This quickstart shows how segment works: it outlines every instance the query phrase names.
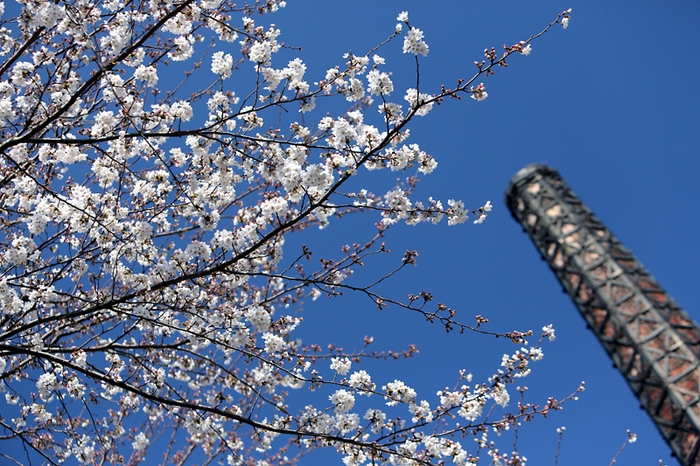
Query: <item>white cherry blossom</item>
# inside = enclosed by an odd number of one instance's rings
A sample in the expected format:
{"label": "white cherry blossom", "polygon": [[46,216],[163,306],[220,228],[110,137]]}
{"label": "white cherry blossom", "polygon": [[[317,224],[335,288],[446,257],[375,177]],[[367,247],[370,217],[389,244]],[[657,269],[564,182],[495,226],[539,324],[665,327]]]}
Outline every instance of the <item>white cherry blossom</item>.
{"label": "white cherry blossom", "polygon": [[[416,63],[430,52],[423,33],[402,11],[385,32],[367,31],[379,46],[358,53],[346,52],[327,64],[314,63],[276,27],[273,13],[287,5],[284,1],[189,0],[137,2],[67,0],[63,2],[24,0],[11,9],[0,2],[0,52],[7,60],[0,82],[0,172],[1,234],[0,249],[0,386],[7,451],[23,451],[22,461],[53,464],[144,463],[163,450],[175,461],[197,458],[206,463],[238,465],[253,461],[262,466],[281,461],[299,464],[306,453],[323,446],[339,452],[345,464],[473,463],[463,438],[475,437],[490,458],[503,457],[481,430],[493,406],[511,409],[512,415],[490,415],[487,422],[500,431],[539,414],[537,409],[512,407],[513,382],[527,375],[545,355],[540,343],[525,344],[526,332],[499,335],[518,342],[518,350],[493,361],[494,373],[477,382],[465,371],[446,375],[453,387],[425,396],[406,379],[375,370],[367,359],[411,358],[419,351],[411,345],[401,351],[373,350],[371,335],[348,350],[333,342],[324,348],[298,330],[314,312],[338,312],[337,326],[346,318],[335,300],[351,292],[364,296],[367,306],[414,312],[439,325],[467,333],[475,329],[426,291],[401,299],[386,284],[407,265],[417,265],[418,251],[409,250],[385,271],[379,258],[390,254],[386,230],[398,224],[463,224],[472,213],[480,224],[492,210],[490,200],[477,209],[460,200],[440,200],[417,188],[417,179],[439,173],[440,154],[429,154],[409,128],[447,99],[467,95],[481,101],[488,95],[478,80],[493,71],[486,63],[466,82],[444,70],[453,88],[428,87]],[[326,235],[322,228],[366,220],[377,234],[328,252],[317,249],[313,235]],[[409,69],[398,65],[402,52],[415,56]],[[542,340],[554,340],[554,329],[542,327]],[[568,27],[569,10],[552,22]],[[509,49],[528,55],[529,44]]]}

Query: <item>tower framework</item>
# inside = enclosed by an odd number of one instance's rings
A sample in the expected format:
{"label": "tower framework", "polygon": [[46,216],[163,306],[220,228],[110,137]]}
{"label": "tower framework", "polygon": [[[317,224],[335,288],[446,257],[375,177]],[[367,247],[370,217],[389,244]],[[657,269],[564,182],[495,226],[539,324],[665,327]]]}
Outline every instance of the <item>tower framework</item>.
{"label": "tower framework", "polygon": [[542,165],[528,165],[512,178],[506,192],[506,202],[512,214],[528,234],[607,352],[683,466],[700,465],[700,328],[672,299],[628,249],[621,243],[572,191],[556,170]]}

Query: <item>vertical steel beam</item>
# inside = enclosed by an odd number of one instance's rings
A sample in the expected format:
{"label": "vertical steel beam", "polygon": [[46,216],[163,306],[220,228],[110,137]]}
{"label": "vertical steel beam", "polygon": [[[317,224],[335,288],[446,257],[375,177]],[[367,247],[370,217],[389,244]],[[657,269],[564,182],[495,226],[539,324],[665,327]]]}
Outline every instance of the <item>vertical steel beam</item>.
{"label": "vertical steel beam", "polygon": [[528,234],[607,352],[683,466],[700,465],[700,328],[672,299],[628,249],[623,246],[617,239],[574,193],[556,171],[544,165],[528,165],[513,177],[506,191],[506,202],[512,214]]}

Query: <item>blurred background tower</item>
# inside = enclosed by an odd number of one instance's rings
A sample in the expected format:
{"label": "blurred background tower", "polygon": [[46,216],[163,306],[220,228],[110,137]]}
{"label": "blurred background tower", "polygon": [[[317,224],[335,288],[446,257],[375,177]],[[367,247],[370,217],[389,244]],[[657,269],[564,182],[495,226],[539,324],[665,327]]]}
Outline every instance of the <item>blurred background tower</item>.
{"label": "blurred background tower", "polygon": [[683,466],[700,464],[700,328],[671,298],[640,263],[570,189],[558,172],[546,166],[533,164],[524,168],[513,177],[506,191],[506,202],[512,214],[528,234],[601,343]]}

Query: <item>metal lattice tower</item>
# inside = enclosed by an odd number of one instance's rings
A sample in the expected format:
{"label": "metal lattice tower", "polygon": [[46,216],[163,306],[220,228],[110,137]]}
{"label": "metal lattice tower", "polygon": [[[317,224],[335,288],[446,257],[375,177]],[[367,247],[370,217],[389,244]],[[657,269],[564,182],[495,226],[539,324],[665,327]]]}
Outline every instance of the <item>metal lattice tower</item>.
{"label": "metal lattice tower", "polygon": [[700,465],[700,328],[672,299],[643,266],[617,239],[572,191],[556,171],[546,166],[532,164],[524,168],[513,177],[506,192],[506,202],[512,214],[529,235],[599,340],[683,466]]}

